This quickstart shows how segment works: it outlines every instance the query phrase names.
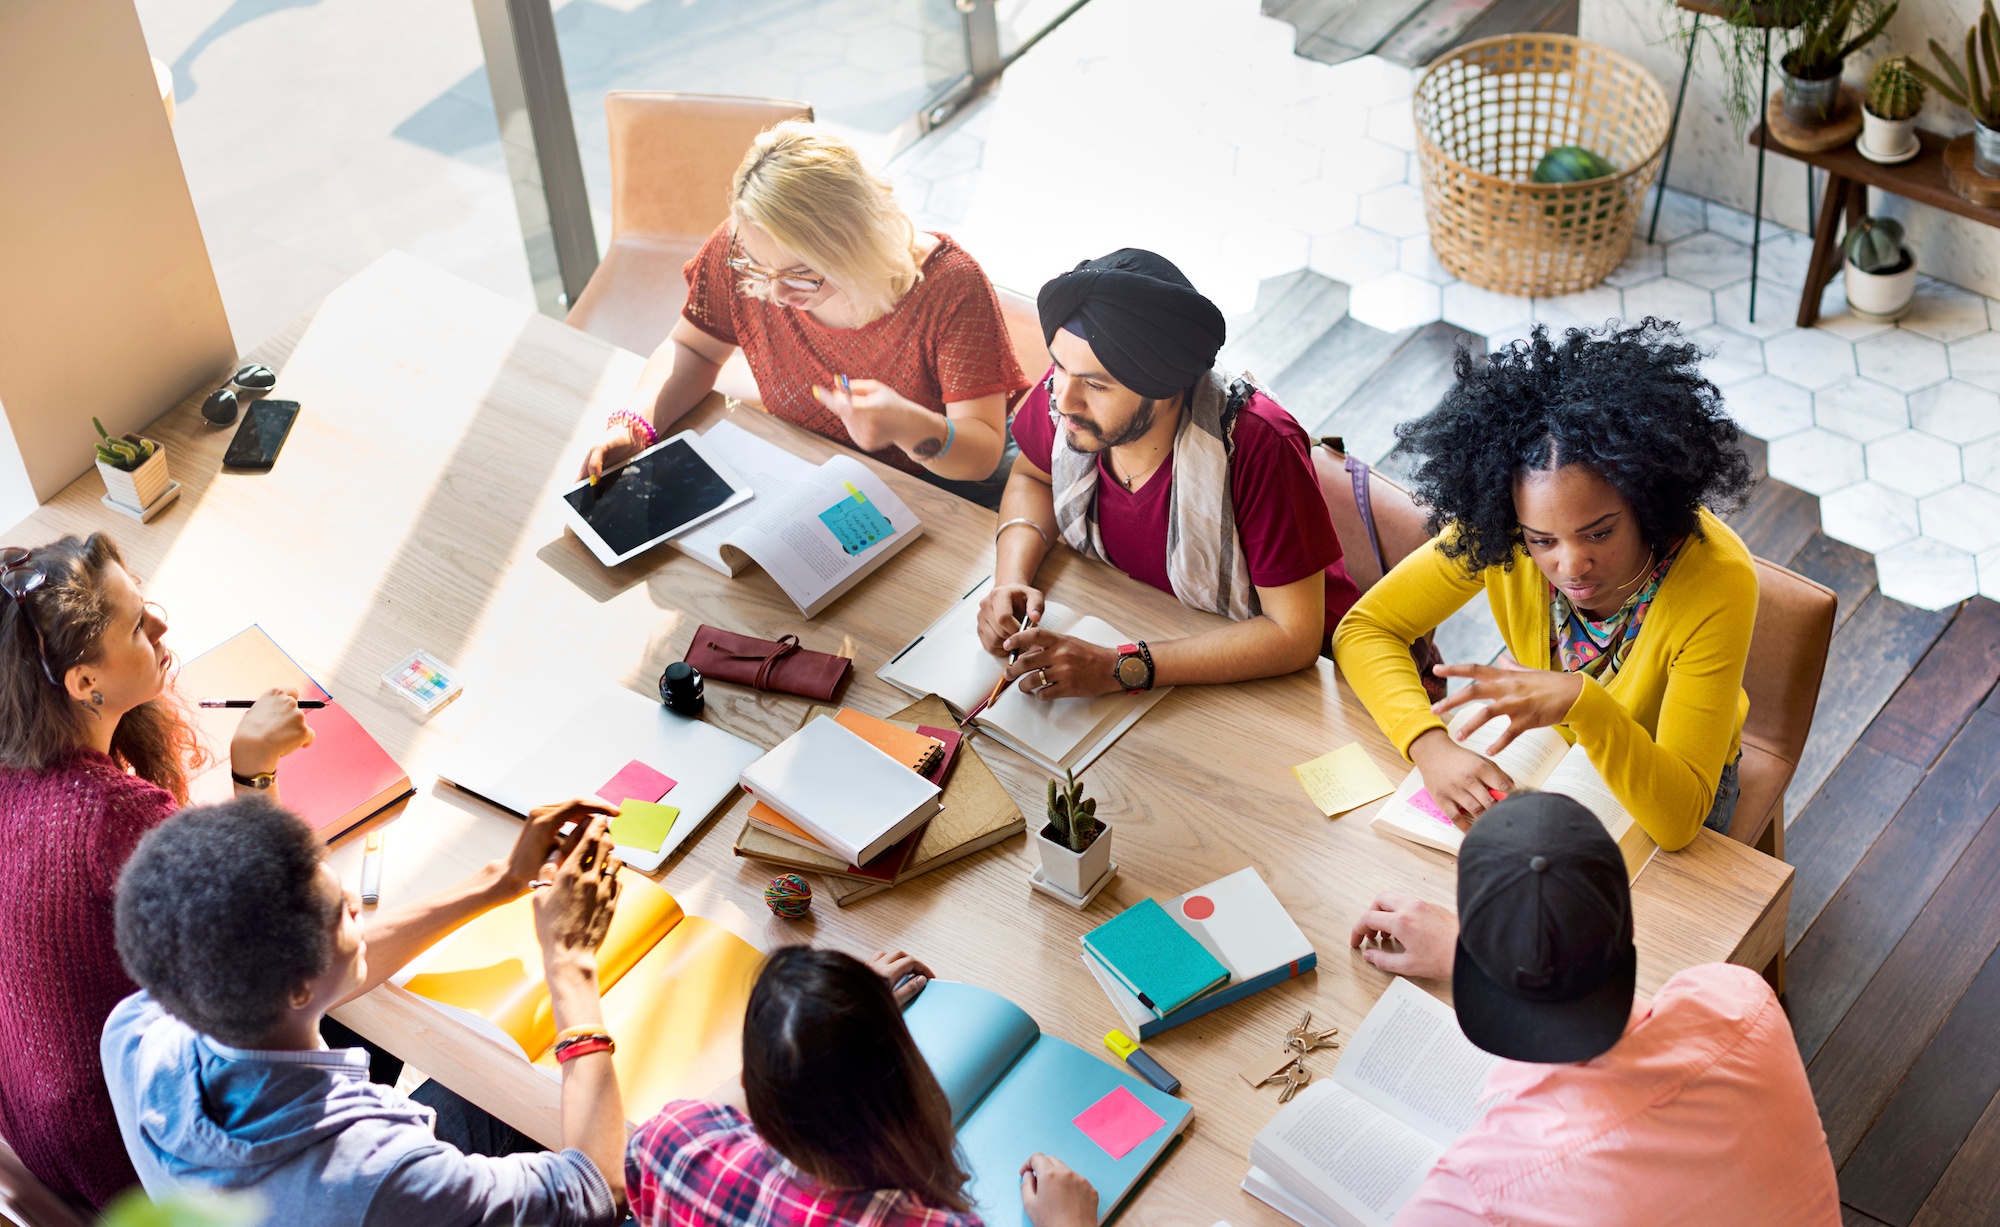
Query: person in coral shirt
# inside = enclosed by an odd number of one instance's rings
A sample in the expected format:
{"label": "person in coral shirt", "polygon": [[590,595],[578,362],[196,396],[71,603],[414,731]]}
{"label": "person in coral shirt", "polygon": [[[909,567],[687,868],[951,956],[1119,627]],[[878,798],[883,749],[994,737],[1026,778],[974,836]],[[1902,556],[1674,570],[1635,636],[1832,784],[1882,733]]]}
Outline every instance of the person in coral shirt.
{"label": "person in coral shirt", "polygon": [[1669,1224],[1754,1223],[1764,1227],[1840,1227],[1838,1181],[1792,1030],[1774,993],[1756,972],[1729,964],[1698,965],[1673,975],[1650,1000],[1638,995],[1629,885],[1619,849],[1589,810],[1560,794],[1525,794],[1493,806],[1466,837],[1459,856],[1458,914],[1404,894],[1385,894],[1356,922],[1349,941],[1373,967],[1421,979],[1450,980],[1459,1026],[1475,1045],[1502,1058],[1487,1078],[1485,1114],[1442,1155],[1396,1219],[1397,1227],[1665,1227]]}

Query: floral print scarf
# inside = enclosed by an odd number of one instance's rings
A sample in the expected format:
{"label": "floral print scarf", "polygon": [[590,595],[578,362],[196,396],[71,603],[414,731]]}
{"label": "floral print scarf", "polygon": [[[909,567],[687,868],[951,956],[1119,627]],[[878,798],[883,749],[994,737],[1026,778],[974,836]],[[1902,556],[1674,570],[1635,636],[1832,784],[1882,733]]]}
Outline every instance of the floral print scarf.
{"label": "floral print scarf", "polygon": [[1579,672],[1605,682],[1615,675],[1638,638],[1644,619],[1666,574],[1685,540],[1671,548],[1652,570],[1644,583],[1612,616],[1598,621],[1579,610],[1555,584],[1550,584],[1551,652],[1564,672]]}

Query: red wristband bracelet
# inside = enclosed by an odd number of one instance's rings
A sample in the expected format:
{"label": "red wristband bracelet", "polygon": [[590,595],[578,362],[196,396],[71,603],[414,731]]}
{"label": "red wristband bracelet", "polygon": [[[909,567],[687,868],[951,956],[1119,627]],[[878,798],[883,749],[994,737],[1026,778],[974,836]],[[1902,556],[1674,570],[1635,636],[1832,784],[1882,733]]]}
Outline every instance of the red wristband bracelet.
{"label": "red wristband bracelet", "polygon": [[577,1039],[558,1046],[553,1055],[558,1064],[563,1064],[580,1057],[600,1052],[615,1052],[615,1042],[609,1036],[597,1035]]}

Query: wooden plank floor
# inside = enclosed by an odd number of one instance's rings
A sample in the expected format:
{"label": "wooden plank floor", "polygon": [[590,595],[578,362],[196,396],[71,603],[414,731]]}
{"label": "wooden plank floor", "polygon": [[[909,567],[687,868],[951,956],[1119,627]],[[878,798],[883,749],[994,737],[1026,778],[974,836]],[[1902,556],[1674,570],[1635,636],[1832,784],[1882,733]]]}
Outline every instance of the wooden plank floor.
{"label": "wooden plank floor", "polygon": [[[1817,1098],[1840,1180],[1847,1227],[2000,1223],[2000,764],[2000,605],[1981,597],[1945,611],[1914,610],[1875,591],[1873,559],[1818,532],[1816,500],[1766,480],[1731,522],[1756,552],[1824,582],[1840,596],[1836,630],[1811,742],[1788,800],[1788,858],[1797,868],[1791,906],[1786,1004]],[[1761,471],[1761,445],[1750,452]]]}

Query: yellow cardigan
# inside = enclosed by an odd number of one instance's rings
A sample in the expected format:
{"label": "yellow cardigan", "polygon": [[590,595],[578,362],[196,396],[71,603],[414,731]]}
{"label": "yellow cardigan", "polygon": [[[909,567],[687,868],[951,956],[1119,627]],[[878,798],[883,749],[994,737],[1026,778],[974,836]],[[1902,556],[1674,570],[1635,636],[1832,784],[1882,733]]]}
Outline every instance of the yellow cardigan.
{"label": "yellow cardigan", "polygon": [[[1620,670],[1607,685],[1585,676],[1582,691],[1557,731],[1585,748],[1591,762],[1626,808],[1663,849],[1677,850],[1695,839],[1712,805],[1721,770],[1738,756],[1748,700],[1741,687],[1759,590],[1752,555],[1732,529],[1703,509],[1700,536],[1689,539],[1666,577]],[[1337,666],[1393,744],[1406,756],[1417,735],[1445,723],[1432,713],[1407,646],[1484,590],[1513,659],[1530,668],[1551,669],[1549,583],[1523,548],[1507,568],[1495,566],[1471,577],[1433,541],[1403,560],[1352,608],[1333,634]]]}

